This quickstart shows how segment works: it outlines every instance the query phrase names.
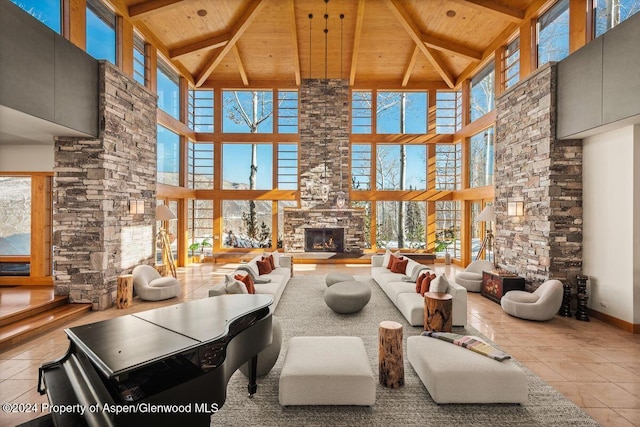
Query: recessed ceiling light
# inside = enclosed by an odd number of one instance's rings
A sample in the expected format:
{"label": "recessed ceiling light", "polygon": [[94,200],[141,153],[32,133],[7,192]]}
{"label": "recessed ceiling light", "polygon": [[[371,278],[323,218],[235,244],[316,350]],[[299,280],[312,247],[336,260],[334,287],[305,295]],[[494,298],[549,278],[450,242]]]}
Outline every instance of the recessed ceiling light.
{"label": "recessed ceiling light", "polygon": [[206,16],[208,12],[206,11],[208,10],[201,9],[197,11],[197,14],[202,17]]}
{"label": "recessed ceiling light", "polygon": [[451,17],[449,18],[456,16],[456,12],[453,10],[449,10],[446,12],[446,16]]}

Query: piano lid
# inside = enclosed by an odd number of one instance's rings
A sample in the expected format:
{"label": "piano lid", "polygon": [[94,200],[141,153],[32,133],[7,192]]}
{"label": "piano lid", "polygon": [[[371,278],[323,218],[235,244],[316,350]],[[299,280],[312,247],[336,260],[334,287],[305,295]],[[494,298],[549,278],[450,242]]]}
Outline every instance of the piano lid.
{"label": "piano lid", "polygon": [[214,341],[226,335],[230,323],[241,317],[269,306],[273,301],[271,297],[266,295],[244,295],[226,295],[196,300],[119,317],[103,321],[71,328],[65,330],[70,340],[84,352],[98,369],[108,378],[145,366],[197,347],[207,342]]}

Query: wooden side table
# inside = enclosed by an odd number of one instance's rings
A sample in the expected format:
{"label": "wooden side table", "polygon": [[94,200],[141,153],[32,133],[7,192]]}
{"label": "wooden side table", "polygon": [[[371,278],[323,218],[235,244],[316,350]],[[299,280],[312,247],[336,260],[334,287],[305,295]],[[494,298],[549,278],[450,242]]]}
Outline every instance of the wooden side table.
{"label": "wooden side table", "polygon": [[121,309],[128,308],[132,306],[133,294],[133,278],[132,274],[125,274],[117,277],[117,291],[116,308]]}
{"label": "wooden side table", "polygon": [[426,292],[424,296],[424,331],[443,332],[451,332],[452,328],[452,301],[453,297],[449,294],[443,293]]}
{"label": "wooden side table", "polygon": [[401,323],[390,321],[384,321],[379,324],[379,383],[385,387],[396,389],[404,385],[403,343],[403,332]]}
{"label": "wooden side table", "polygon": [[494,272],[483,271],[482,278],[481,295],[499,304],[501,299],[506,292],[513,290],[525,290],[525,279],[514,274],[501,274]]}

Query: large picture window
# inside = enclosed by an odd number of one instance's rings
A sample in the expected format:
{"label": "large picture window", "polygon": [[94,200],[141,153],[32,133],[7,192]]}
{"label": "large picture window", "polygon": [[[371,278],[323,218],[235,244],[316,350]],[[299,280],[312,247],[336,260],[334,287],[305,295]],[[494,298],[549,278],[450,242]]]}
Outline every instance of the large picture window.
{"label": "large picture window", "polygon": [[99,0],[87,0],[86,5],[86,52],[95,58],[107,60],[116,65],[116,34],[115,30],[116,24],[116,15],[110,10]]}
{"label": "large picture window", "polygon": [[492,127],[471,137],[470,140],[469,175],[470,188],[486,186],[493,184],[494,152],[494,128]]}
{"label": "large picture window", "polygon": [[377,93],[376,106],[376,126],[378,134],[423,134],[427,133],[427,92],[389,92],[381,91]]}
{"label": "large picture window", "polygon": [[209,200],[193,200],[188,203],[188,220],[189,238],[188,242],[191,249],[190,256],[205,255],[209,255],[213,243],[212,238],[214,218],[213,209],[213,201]]}
{"label": "large picture window", "polygon": [[223,229],[222,238],[222,246],[226,248],[267,248],[271,247],[272,220],[272,201],[258,200],[260,201],[248,200],[224,200],[222,203],[222,225]]}
{"label": "large picture window", "polygon": [[559,61],[565,58],[569,53],[569,0],[560,0],[550,9],[538,19],[538,47],[537,45],[538,54],[537,58],[539,67],[551,61]]}
{"label": "large picture window", "polygon": [[273,91],[262,91],[228,90],[223,92],[223,131],[226,133],[273,133]]}
{"label": "large picture window", "polygon": [[491,63],[478,73],[471,81],[470,96],[470,121],[472,122],[478,119],[494,109],[495,95],[495,86],[494,65]]}
{"label": "large picture window", "polygon": [[351,147],[351,174],[352,190],[371,190],[371,174],[372,162],[371,144],[353,144]]}
{"label": "large picture window", "polygon": [[462,163],[461,158],[461,144],[438,144],[436,147],[436,170],[435,189],[440,191],[451,190],[459,190],[461,187],[461,167]]}
{"label": "large picture window", "polygon": [[61,33],[61,0],[11,0],[12,2],[59,34]]}
{"label": "large picture window", "polygon": [[598,37],[636,13],[640,12],[640,1],[636,0],[595,0],[595,11],[594,16],[595,26],[595,37]]}
{"label": "large picture window", "polygon": [[273,148],[272,144],[241,144],[225,143],[223,146],[223,169],[222,173],[223,177],[222,189],[247,190],[268,190],[273,189]]}
{"label": "large picture window", "polygon": [[445,253],[449,253],[454,258],[460,259],[461,253],[460,230],[461,222],[461,212],[460,208],[461,204],[459,201],[443,201],[439,202],[435,202],[436,218],[435,248],[436,256],[440,257],[444,257]]}
{"label": "large picture window", "polygon": [[160,125],[157,125],[157,164],[158,182],[164,184],[172,185],[176,186],[179,185],[179,170],[180,160],[179,151],[180,139],[179,135]]}
{"label": "large picture window", "polygon": [[179,76],[171,67],[162,60],[158,60],[157,75],[157,85],[158,107],[171,116],[176,119],[180,119],[180,101]]}
{"label": "large picture window", "polygon": [[381,201],[377,202],[376,209],[377,216],[376,223],[377,234],[376,239],[378,247],[395,248],[405,248],[422,249],[426,248],[426,202],[390,201]]}
{"label": "large picture window", "polygon": [[426,145],[413,145],[381,144],[377,146],[376,155],[376,168],[377,174],[376,178],[378,190],[421,190],[426,188]]}

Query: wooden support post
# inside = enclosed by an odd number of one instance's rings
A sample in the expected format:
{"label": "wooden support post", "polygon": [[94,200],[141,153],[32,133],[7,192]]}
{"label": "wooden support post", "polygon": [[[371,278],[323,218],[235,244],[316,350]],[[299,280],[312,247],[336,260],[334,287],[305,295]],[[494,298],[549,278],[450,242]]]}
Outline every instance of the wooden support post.
{"label": "wooden support post", "polygon": [[424,299],[424,330],[438,332],[451,332],[452,324],[452,296],[445,293],[440,293],[426,292]]}
{"label": "wooden support post", "polygon": [[117,309],[121,309],[128,308],[132,306],[133,294],[133,278],[132,274],[126,274],[118,276],[117,281],[117,298],[116,305]]}
{"label": "wooden support post", "polygon": [[403,332],[401,324],[393,321],[384,321],[379,324],[379,381],[381,385],[391,388],[396,389],[404,385],[403,343]]}

